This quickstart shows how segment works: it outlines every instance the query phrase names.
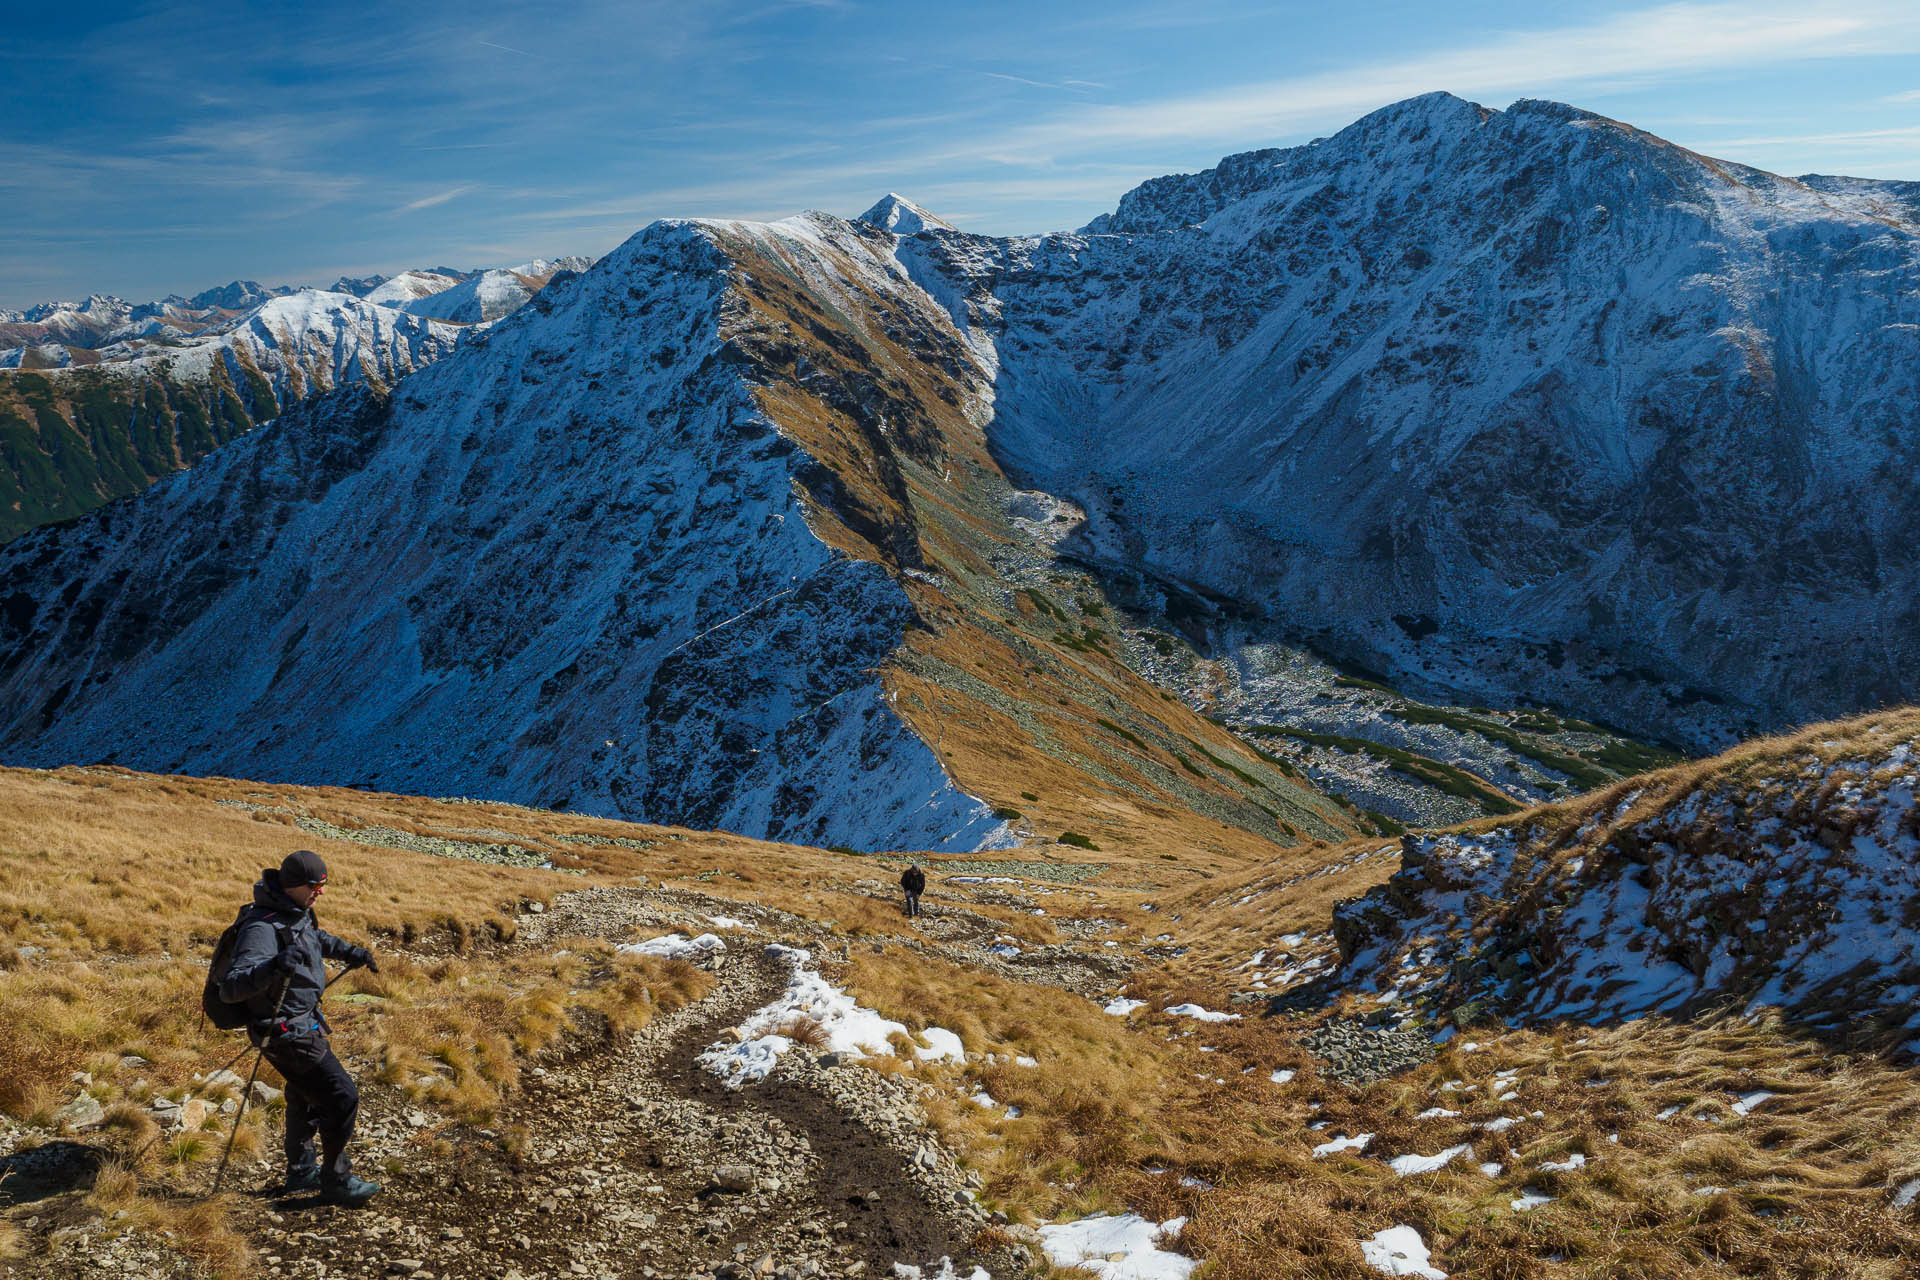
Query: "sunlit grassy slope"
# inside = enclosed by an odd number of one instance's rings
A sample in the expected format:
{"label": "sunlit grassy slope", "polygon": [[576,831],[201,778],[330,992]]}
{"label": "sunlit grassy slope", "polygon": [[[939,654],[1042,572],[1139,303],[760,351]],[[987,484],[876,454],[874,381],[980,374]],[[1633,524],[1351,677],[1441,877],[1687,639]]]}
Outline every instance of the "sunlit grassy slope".
{"label": "sunlit grassy slope", "polygon": [[[157,1137],[139,1103],[227,1060],[236,1038],[200,1030],[194,1000],[206,952],[262,868],[302,845],[321,849],[335,872],[322,912],[328,928],[382,948],[394,962],[336,988],[341,1049],[368,1084],[513,1135],[519,1072],[528,1053],[586,1025],[633,1026],[702,994],[704,974],[616,954],[605,939],[555,939],[539,950],[512,945],[530,904],[591,884],[687,888],[788,910],[850,945],[828,972],[887,1017],[956,1030],[970,1054],[964,1067],[876,1058],[874,1068],[919,1075],[930,1117],[983,1180],[983,1197],[1025,1223],[1118,1208],[1189,1220],[1179,1247],[1209,1262],[1205,1280],[1368,1276],[1358,1243],[1392,1224],[1414,1225],[1455,1277],[1906,1276],[1920,1260],[1920,1230],[1894,1197],[1920,1174],[1920,1089],[1900,1059],[1839,1051],[1766,1011],[1512,1029],[1491,1016],[1455,1035],[1427,1065],[1361,1088],[1335,1082],[1300,1039],[1328,1015],[1365,1012],[1350,996],[1274,1017],[1230,994],[1279,988],[1328,949],[1332,910],[1398,870],[1399,842],[1302,843],[1260,862],[1187,864],[1142,846],[1101,853],[1052,844],[998,857],[1070,856],[1088,877],[1046,899],[1046,915],[989,901],[965,905],[1022,946],[1069,945],[1135,960],[1127,993],[1147,1006],[1118,1017],[1087,996],[979,970],[910,932],[885,894],[897,867],[889,860],[516,808],[335,790],[75,769],[0,773],[0,1108],[17,1121],[54,1124],[82,1069],[112,1118],[103,1139],[122,1154],[91,1200],[178,1235],[211,1263],[244,1275],[244,1248],[206,1210],[191,1218],[157,1191],[205,1179],[223,1130]],[[1636,815],[1718,778],[1756,781],[1811,752],[1843,756],[1915,727],[1911,715],[1833,725],[1637,779],[1630,787],[1501,820],[1572,836],[1633,791]],[[1400,1177],[1388,1160],[1461,1148],[1442,1170]],[[1208,1025],[1163,1012],[1187,999],[1243,1017]],[[420,852],[406,844],[536,863],[520,867]],[[1330,1139],[1373,1134],[1365,1150],[1315,1156]],[[263,1141],[250,1121],[241,1150]]]}

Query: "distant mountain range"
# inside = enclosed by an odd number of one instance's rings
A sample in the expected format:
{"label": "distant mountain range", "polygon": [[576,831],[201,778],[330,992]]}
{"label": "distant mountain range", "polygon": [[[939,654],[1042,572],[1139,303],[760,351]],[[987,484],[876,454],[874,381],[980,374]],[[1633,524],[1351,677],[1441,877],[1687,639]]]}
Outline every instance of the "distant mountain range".
{"label": "distant mountain range", "polygon": [[[1916,693],[1920,509],[1906,496],[1919,423],[1920,231],[1911,186],[1833,178],[1788,179],[1707,159],[1590,112],[1530,101],[1501,112],[1432,94],[1379,111],[1331,138],[1145,184],[1080,233],[1011,239],[966,235],[897,196],[856,219],[660,222],[399,383],[363,374],[138,498],[0,548],[0,757],[17,764],[106,759],[138,767],[483,795],[856,848],[992,846],[1024,828],[1148,842],[1158,822],[1217,843],[1332,838],[1366,821],[1315,791],[1286,752],[1253,747],[1154,686],[1159,658],[1235,625],[1293,634],[1377,677],[1462,702],[1537,702],[1691,747]],[[438,271],[364,285],[411,307]],[[1511,723],[1486,713],[1460,731],[1499,740]]]}
{"label": "distant mountain range", "polygon": [[0,311],[0,354],[0,540],[47,520],[71,517],[193,462],[234,435],[339,382],[375,381],[384,385],[453,349],[462,327],[492,322],[523,303],[560,271],[585,269],[591,259],[567,258],[487,271],[409,271],[396,277],[338,281],[332,290],[296,289],[238,281],[193,296],[136,304],[98,294],[80,302],[50,302],[21,311]]}

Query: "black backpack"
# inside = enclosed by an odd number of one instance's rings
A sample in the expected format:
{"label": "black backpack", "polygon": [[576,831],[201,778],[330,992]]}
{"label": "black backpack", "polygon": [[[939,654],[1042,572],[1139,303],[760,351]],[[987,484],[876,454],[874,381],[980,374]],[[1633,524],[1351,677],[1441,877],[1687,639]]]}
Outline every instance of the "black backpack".
{"label": "black backpack", "polygon": [[[247,908],[243,908],[232,925],[225,930],[216,943],[203,989],[202,1006],[205,1019],[220,1030],[244,1029],[253,1018],[246,1002],[229,1002],[221,998],[218,988],[226,975],[240,931],[247,918]],[[287,946],[286,926],[270,915],[261,917],[273,925],[282,950]]]}

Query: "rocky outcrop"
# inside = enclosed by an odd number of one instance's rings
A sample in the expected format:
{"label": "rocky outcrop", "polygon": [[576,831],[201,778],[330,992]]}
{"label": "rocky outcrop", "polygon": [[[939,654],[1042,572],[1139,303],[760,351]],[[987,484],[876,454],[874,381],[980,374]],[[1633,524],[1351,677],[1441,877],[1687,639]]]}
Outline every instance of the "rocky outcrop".
{"label": "rocky outcrop", "polygon": [[1920,985],[1920,946],[1908,924],[1920,914],[1920,833],[1915,824],[1920,732],[1910,713],[1886,721],[1822,727],[1790,741],[1739,751],[1699,772],[1656,775],[1639,785],[1624,784],[1571,814],[1550,812],[1514,825],[1403,838],[1402,868],[1383,886],[1338,907],[1333,919],[1342,962],[1338,981],[1355,990],[1381,994],[1397,1009],[1468,1022],[1491,1012],[1526,1019],[1621,1019],[1727,1003],[1782,1008],[1825,1035],[1890,1038],[1920,1052],[1911,995]]}

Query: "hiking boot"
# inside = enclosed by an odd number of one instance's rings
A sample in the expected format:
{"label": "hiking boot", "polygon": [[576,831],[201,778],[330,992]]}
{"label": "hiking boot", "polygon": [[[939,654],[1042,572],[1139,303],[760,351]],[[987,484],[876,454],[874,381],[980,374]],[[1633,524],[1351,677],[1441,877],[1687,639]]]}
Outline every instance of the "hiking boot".
{"label": "hiking boot", "polygon": [[320,1197],[323,1203],[352,1207],[358,1207],[364,1204],[380,1191],[380,1185],[350,1175],[340,1182],[323,1184],[320,1189]]}
{"label": "hiking boot", "polygon": [[283,1185],[283,1192],[287,1194],[303,1194],[318,1191],[323,1187],[319,1168],[315,1167],[297,1172],[289,1172]]}

